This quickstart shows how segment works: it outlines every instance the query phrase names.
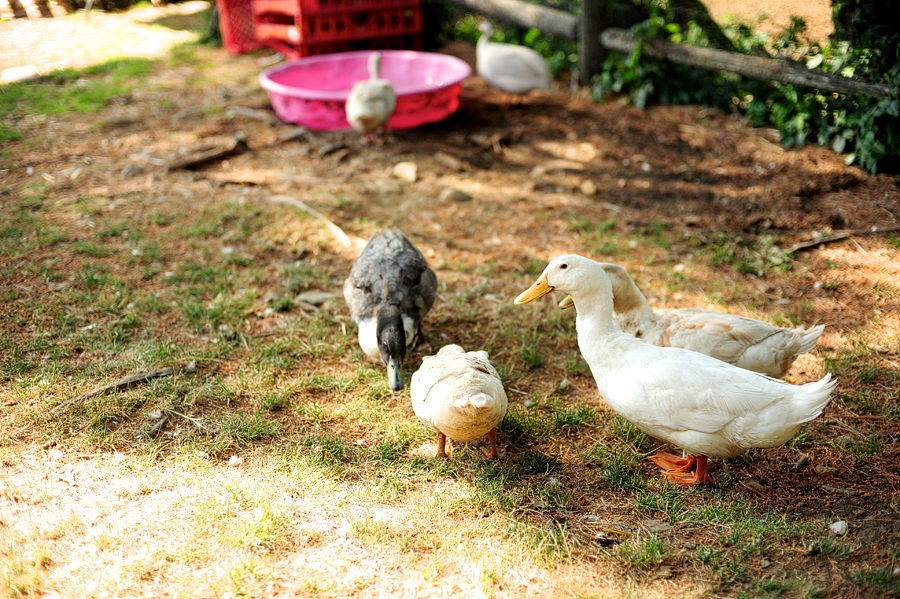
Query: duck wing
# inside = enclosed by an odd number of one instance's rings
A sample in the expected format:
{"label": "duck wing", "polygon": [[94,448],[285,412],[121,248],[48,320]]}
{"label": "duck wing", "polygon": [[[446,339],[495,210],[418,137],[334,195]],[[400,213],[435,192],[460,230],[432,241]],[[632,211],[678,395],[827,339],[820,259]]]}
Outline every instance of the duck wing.
{"label": "duck wing", "polygon": [[752,432],[753,427],[765,425],[767,432],[762,437],[779,437],[778,429],[788,430],[816,417],[825,406],[834,383],[828,384],[828,376],[818,382],[799,386],[736,367],[698,353],[672,348],[654,351],[652,346],[645,345],[638,350],[644,356],[637,361],[628,360],[636,367],[619,369],[614,381],[606,381],[615,404],[611,406],[625,418],[640,425],[643,430],[664,431],[692,431],[709,434],[719,433],[727,428],[737,430],[747,441],[746,448],[763,441],[760,434]]}
{"label": "duck wing", "polygon": [[796,357],[812,348],[824,328],[822,325],[808,329],[791,329],[780,327],[761,321],[736,315],[697,309],[664,309],[656,311],[657,319],[654,330],[645,339],[654,345],[677,347],[699,352],[740,367],[774,377],[780,377],[784,375]]}
{"label": "duck wing", "polygon": [[417,320],[425,315],[434,304],[437,288],[436,274],[429,268],[423,255],[399,229],[394,228],[376,233],[370,238],[344,284],[344,295],[355,321],[373,317],[380,305],[386,304],[399,307],[401,311]]}

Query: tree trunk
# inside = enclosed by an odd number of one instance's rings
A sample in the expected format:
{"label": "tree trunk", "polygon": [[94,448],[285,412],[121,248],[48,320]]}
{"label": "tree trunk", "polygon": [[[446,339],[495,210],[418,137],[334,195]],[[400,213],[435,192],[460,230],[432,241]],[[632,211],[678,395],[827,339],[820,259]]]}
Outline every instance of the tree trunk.
{"label": "tree trunk", "polygon": [[599,40],[599,33],[612,25],[612,0],[582,0],[582,14],[579,23],[579,82],[584,85],[589,84],[593,76],[601,72],[606,53]]}

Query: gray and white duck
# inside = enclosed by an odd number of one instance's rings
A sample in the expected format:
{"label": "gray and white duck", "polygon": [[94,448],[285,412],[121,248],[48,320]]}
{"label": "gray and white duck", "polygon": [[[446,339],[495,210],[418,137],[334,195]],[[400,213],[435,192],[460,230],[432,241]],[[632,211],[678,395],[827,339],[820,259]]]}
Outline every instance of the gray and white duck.
{"label": "gray and white duck", "polygon": [[367,242],[343,286],[344,297],[359,328],[359,345],[366,355],[387,365],[389,385],[392,391],[398,392],[404,388],[402,365],[407,353],[417,349],[426,342],[421,325],[422,320],[434,304],[437,290],[437,278],[424,257],[401,230],[393,228],[375,233]]}

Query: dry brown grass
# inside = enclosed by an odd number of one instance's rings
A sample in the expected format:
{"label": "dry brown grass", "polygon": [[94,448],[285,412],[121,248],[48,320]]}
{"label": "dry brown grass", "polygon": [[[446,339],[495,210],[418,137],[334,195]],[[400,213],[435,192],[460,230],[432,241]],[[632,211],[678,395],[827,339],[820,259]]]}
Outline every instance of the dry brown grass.
{"label": "dry brown grass", "polygon": [[[844,166],[841,157],[816,147],[784,152],[766,131],[752,130],[722,114],[693,107],[636,109],[560,94],[506,107],[477,79],[467,81],[460,113],[445,123],[399,133],[384,148],[361,147],[354,136],[320,133],[323,143],[275,143],[289,129],[225,115],[225,105],[269,106],[256,81],[259,55],[233,57],[214,47],[182,48],[99,112],[56,115],[15,114],[23,139],[0,147],[0,269],[0,594],[7,596],[366,597],[861,597],[896,593],[898,419],[900,248],[893,236],[860,236],[792,256],[784,267],[759,257],[830,228],[895,225],[898,181]],[[641,459],[659,445],[609,413],[577,352],[571,314],[559,311],[552,299],[525,308],[510,305],[555,254],[571,251],[623,264],[656,307],[712,307],[778,323],[827,324],[817,349],[799,358],[787,378],[800,384],[833,370],[841,381],[831,406],[789,445],[714,463],[717,489],[692,491],[667,487]],[[477,445],[459,448],[448,464],[422,458],[417,450],[432,437],[416,419],[405,395],[391,396],[382,369],[364,361],[341,299],[310,312],[288,301],[307,288],[338,291],[353,259],[316,220],[264,198],[284,192],[325,211],[350,234],[361,239],[392,223],[410,233],[439,274],[440,298],[426,325],[434,351],[447,342],[488,350],[512,398],[510,413],[500,432],[504,455],[494,463],[483,461]],[[158,164],[182,146],[240,129],[249,135],[252,151],[204,171],[167,173]],[[131,373],[167,366],[179,369],[174,377],[87,399],[51,416],[51,407]],[[386,185],[392,165],[415,159],[421,179],[413,185]],[[768,246],[753,230],[762,212],[782,229]],[[466,166],[455,172],[434,159],[436,149],[456,154]],[[470,203],[437,200],[447,185],[468,191]],[[831,537],[826,526],[839,518],[851,524],[847,537]],[[157,411],[169,418],[157,437],[150,434]],[[128,163],[146,168],[138,178],[120,176]],[[586,179],[601,190],[591,197],[580,190]],[[803,454],[811,464],[797,473],[790,468]]]}

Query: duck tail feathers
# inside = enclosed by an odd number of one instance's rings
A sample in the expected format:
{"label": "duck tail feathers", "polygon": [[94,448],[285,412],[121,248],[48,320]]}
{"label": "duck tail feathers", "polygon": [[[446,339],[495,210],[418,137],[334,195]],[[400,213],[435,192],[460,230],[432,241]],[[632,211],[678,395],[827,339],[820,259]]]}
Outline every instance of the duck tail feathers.
{"label": "duck tail feathers", "polygon": [[824,331],[825,325],[817,325],[804,329],[801,328],[795,329],[796,337],[796,345],[795,356],[805,353],[814,348],[819,338]]}
{"label": "duck tail feathers", "polygon": [[830,400],[831,395],[837,383],[832,377],[831,373],[827,373],[822,379],[800,386],[800,393],[797,399],[796,406],[803,414],[802,418],[799,422],[807,422],[812,420],[818,416],[827,405]]}
{"label": "duck tail feathers", "polygon": [[488,406],[495,402],[494,397],[487,393],[483,392],[476,392],[465,395],[463,395],[454,400],[454,404],[457,408],[461,408],[469,406],[476,409]]}

